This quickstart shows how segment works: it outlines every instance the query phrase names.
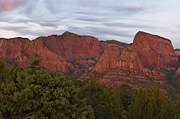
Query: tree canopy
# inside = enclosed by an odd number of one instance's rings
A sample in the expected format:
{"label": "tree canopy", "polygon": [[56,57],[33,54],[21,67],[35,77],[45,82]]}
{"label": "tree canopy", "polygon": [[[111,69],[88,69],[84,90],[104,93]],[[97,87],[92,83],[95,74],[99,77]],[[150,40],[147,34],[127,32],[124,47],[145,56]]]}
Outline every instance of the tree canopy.
{"label": "tree canopy", "polygon": [[40,59],[37,59],[31,58],[29,62],[30,64],[25,71],[18,72],[17,76],[16,81],[12,81],[8,84],[2,83],[1,88],[2,94],[0,98],[1,102],[0,106],[3,117],[3,118],[8,119],[18,118],[19,119],[29,118],[36,119],[42,118],[53,119],[64,119],[69,118],[73,119],[82,118],[86,119],[87,118],[94,118],[93,111],[93,110],[90,105],[87,105],[85,99],[78,99],[77,95],[78,91],[78,90],[73,84],[73,82],[64,77],[60,77],[58,73],[46,70],[46,69],[41,66],[40,65]]}
{"label": "tree canopy", "polygon": [[171,101],[162,94],[156,83],[152,88],[153,89],[147,88],[145,90],[141,89],[139,91],[135,98],[135,101],[131,103],[131,105],[129,107],[129,119],[174,119],[176,117],[177,113],[177,112]]}
{"label": "tree canopy", "polygon": [[121,104],[118,100],[118,98],[120,102],[119,94],[118,93],[120,92],[112,91],[114,93],[111,93],[111,90],[107,90],[109,89],[103,85],[98,84],[94,79],[92,79],[83,87],[79,93],[79,97],[82,98],[87,98],[88,104],[92,106],[94,110],[94,114],[97,119],[120,119],[122,118],[122,114],[123,108]]}
{"label": "tree canopy", "polygon": [[135,90],[131,88],[128,84],[123,84],[116,88],[108,87],[98,83],[94,78],[88,81],[82,82],[73,77],[66,77],[60,76],[60,74],[56,72],[50,71],[46,69],[40,65],[42,59],[37,59],[30,57],[29,64],[24,70],[19,65],[15,64],[8,67],[4,59],[0,59],[0,118],[5,119],[95,119],[93,118],[102,119],[179,119],[180,115],[180,100],[175,101],[173,102],[162,94],[156,83],[152,88],[147,87],[146,89]]}

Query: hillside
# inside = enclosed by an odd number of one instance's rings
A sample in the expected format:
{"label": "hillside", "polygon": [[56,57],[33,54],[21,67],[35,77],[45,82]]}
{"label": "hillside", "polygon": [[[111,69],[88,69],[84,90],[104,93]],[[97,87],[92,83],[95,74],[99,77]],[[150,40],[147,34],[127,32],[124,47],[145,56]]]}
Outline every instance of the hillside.
{"label": "hillside", "polygon": [[180,80],[178,75],[180,74],[180,68],[177,70],[179,66],[179,62],[177,52],[174,51],[171,41],[156,35],[152,35],[148,33],[142,32],[138,32],[134,38],[133,44],[128,45],[123,48],[116,45],[112,45],[107,49],[104,52],[92,71],[90,71],[82,75],[79,79],[84,80],[92,78],[99,79],[98,82],[106,85],[111,87],[115,87],[123,83],[127,83],[131,86],[136,89],[142,88],[146,88],[147,85],[151,87],[154,83],[158,83],[163,93],[176,98],[176,94],[178,94],[180,90],[179,85]]}
{"label": "hillside", "polygon": [[122,47],[125,47],[129,44],[115,40],[107,40],[105,41],[100,41],[108,44],[114,44],[118,45]]}
{"label": "hillside", "polygon": [[16,38],[4,39],[0,39],[0,57],[4,58],[9,64],[17,63],[24,67],[28,64],[28,60],[30,56],[37,58],[42,58],[41,64],[47,69],[59,72],[63,75],[70,76],[74,76],[81,80],[86,80],[94,78],[99,82],[111,87],[115,87],[123,83],[127,83],[134,88],[138,89],[142,87],[151,86],[155,83],[159,84],[162,92],[172,97],[176,95],[180,91],[179,87],[180,81],[179,77],[180,73],[179,62],[178,58],[179,54],[179,51],[174,51],[171,41],[162,37],[139,31],[135,36],[132,44],[128,44],[112,40],[113,41],[98,41],[98,39],[90,36],[83,36],[68,32],[66,32],[61,35],[53,35],[46,37],[39,37],[34,40],[30,41],[29,39],[20,37]]}

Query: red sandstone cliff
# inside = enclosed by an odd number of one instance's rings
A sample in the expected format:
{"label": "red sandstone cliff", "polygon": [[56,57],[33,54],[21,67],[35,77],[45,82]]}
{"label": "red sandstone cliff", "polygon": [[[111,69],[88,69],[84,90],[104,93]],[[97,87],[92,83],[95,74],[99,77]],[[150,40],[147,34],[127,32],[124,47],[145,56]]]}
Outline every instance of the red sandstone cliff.
{"label": "red sandstone cliff", "polygon": [[[159,86],[163,94],[166,94],[172,92],[179,92],[179,89],[170,85],[173,83],[177,85],[180,84],[179,76],[180,74],[180,68],[177,70],[179,63],[177,55],[180,53],[176,51],[175,54],[171,41],[161,37],[146,33],[142,32],[138,32],[135,37],[132,45],[126,45],[125,47],[121,47],[117,45],[112,45],[107,49],[104,52],[95,66],[93,70],[83,74],[78,80],[85,80],[93,78],[97,79],[98,82],[110,87],[115,87],[121,84],[126,83],[132,87],[137,89],[142,88],[146,88],[147,86],[151,87],[154,83],[158,83]],[[175,71],[177,72],[175,76]]]}
{"label": "red sandstone cliff", "polygon": [[[175,52],[178,57],[178,58],[180,62],[180,50],[179,49],[175,50]],[[177,71],[176,71],[176,75],[180,75],[180,67],[177,69]],[[180,82],[180,81],[179,82]],[[180,84],[180,83],[179,83]]]}
{"label": "red sandstone cliff", "polygon": [[[40,37],[32,41],[28,40],[30,39],[21,38],[3,39],[0,43],[0,57],[2,57],[8,61],[9,62],[15,62],[23,66],[27,65],[27,61],[30,55],[31,56],[38,58],[42,58],[42,62],[41,64],[45,66],[47,69],[57,71],[69,72],[70,70],[74,70],[80,66],[78,65],[82,65],[87,69],[94,66],[100,55],[104,50],[108,48],[108,44],[99,42],[97,38],[92,37],[88,36],[80,36],[69,32],[65,32],[64,34],[57,36],[59,35],[54,35],[46,37]],[[83,65],[84,62],[88,63],[86,64],[88,65]]]}
{"label": "red sandstone cliff", "polygon": [[5,39],[1,41],[0,46],[0,57],[2,57],[9,62],[13,62],[15,61],[21,65],[25,65],[26,63],[27,57],[24,53],[24,48],[26,45],[27,44],[30,42],[29,39],[25,38],[21,38],[19,37],[17,38]]}
{"label": "red sandstone cliff", "polygon": [[179,56],[180,56],[180,50],[175,50],[176,55]]}
{"label": "red sandstone cliff", "polygon": [[143,32],[138,32],[135,36],[134,40],[132,45],[128,45],[124,48],[118,48],[118,46],[117,45],[109,47],[103,54],[102,56],[96,65],[94,69],[95,72],[102,73],[106,71],[111,68],[118,68],[124,70],[128,70],[132,72],[137,72],[141,73],[145,75],[152,75],[150,74],[157,75],[164,75],[161,73],[156,71],[152,71],[147,67],[153,67],[155,66],[174,70],[178,68],[179,64],[178,58],[174,51],[173,47],[170,40],[157,36]]}
{"label": "red sandstone cliff", "polygon": [[48,69],[56,71],[62,71],[67,73],[71,70],[74,70],[76,73],[82,69],[84,73],[85,72],[92,69],[96,72],[101,73],[106,71],[111,68],[118,68],[124,70],[128,70],[132,72],[139,72],[145,75],[149,75],[153,73],[154,75],[158,73],[157,72],[149,70],[148,67],[154,67],[152,66],[162,67],[168,69],[176,69],[179,65],[178,58],[174,51],[173,47],[170,40],[157,36],[143,32],[139,32],[135,35],[134,40],[132,45],[124,45],[124,48],[120,45],[113,44],[109,45],[103,42],[99,42],[97,38],[92,37],[88,36],[80,36],[70,32],[66,32],[61,35],[54,35],[46,37],[40,37],[32,41],[28,40],[30,39],[23,38],[1,39],[0,46],[0,56],[7,60],[9,62],[14,62],[18,63],[23,66],[27,65],[27,61],[30,55],[37,58],[42,58],[42,64]]}
{"label": "red sandstone cliff", "polygon": [[[152,86],[155,82],[162,86],[163,91],[166,92],[176,91],[177,90],[170,85],[169,86],[167,78],[169,73],[172,73],[171,70],[175,71],[178,67],[179,63],[177,55],[180,55],[179,51],[174,52],[174,50],[170,40],[161,37],[146,33],[142,32],[138,32],[134,38],[133,44],[129,44],[119,43],[116,41],[99,42],[97,38],[92,37],[88,36],[80,36],[66,31],[63,35],[54,35],[46,37],[40,37],[36,39],[31,41],[25,38],[18,38],[6,39],[0,38],[0,57],[3,57],[9,63],[17,63],[22,66],[26,66],[28,62],[28,58],[31,56],[38,58],[42,58],[42,64],[46,68],[50,70],[59,71],[70,74],[71,72],[77,76],[79,76],[79,80],[86,80],[91,78],[100,79],[97,81],[106,85],[114,87],[123,83],[127,83],[131,86],[135,88],[144,88],[147,86]],[[180,67],[176,72],[176,76],[180,75]],[[176,84],[180,84],[180,79],[174,80]]]}
{"label": "red sandstone cliff", "polygon": [[55,35],[47,37],[40,37],[35,40],[35,41],[40,42],[51,51],[67,59],[68,60],[73,61],[82,58],[86,58],[99,57],[100,55],[108,46],[107,44],[99,42],[97,38],[92,37],[88,36],[80,36],[73,33],[67,32],[65,32],[65,33],[59,36]]}
{"label": "red sandstone cliff", "polygon": [[121,48],[117,45],[112,45],[107,49],[106,49],[99,60],[95,66],[94,71],[101,73],[105,72],[107,70],[112,67],[113,63],[116,59],[117,58],[121,55],[121,52],[122,48]]}
{"label": "red sandstone cliff", "polygon": [[167,39],[154,35],[143,32],[138,32],[135,36],[133,43],[133,48],[136,52],[141,62],[144,67],[147,67],[155,65],[159,67],[161,67],[169,69],[176,69],[178,66],[179,65],[178,58],[174,51],[171,41]]}

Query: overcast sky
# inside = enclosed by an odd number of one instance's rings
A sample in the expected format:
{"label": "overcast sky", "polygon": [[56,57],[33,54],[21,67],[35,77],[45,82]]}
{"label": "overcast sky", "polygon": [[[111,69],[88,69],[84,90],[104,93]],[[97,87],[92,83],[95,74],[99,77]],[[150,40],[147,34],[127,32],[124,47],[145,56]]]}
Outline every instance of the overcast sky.
{"label": "overcast sky", "polygon": [[114,39],[125,42],[129,43],[133,42],[134,35],[139,31],[143,31],[161,36],[167,38],[171,40],[175,48],[180,48],[180,0],[0,0],[0,37],[8,38],[13,37],[27,37],[30,39],[34,39],[39,36],[47,36],[53,34],[61,34],[66,31],[69,31],[81,35],[90,35],[99,38],[99,40],[109,40]]}

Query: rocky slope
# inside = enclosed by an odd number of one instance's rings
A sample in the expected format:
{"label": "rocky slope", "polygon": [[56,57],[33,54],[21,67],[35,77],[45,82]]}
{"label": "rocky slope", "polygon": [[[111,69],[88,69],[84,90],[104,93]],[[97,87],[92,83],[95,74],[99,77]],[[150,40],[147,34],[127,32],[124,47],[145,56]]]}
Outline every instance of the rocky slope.
{"label": "rocky slope", "polygon": [[138,32],[135,36],[132,44],[129,44],[124,47],[120,47],[117,45],[112,45],[107,49],[104,52],[95,66],[93,70],[86,73],[82,75],[79,79],[83,80],[92,78],[99,79],[98,82],[102,83],[108,86],[113,86],[111,87],[117,86],[123,83],[127,83],[135,88],[140,88],[140,87],[144,88],[147,86],[151,86],[155,83],[158,83],[163,93],[166,94],[169,92],[179,92],[180,88],[177,88],[180,81],[178,77],[179,77],[180,73],[180,67],[178,71],[177,69],[179,66],[179,62],[177,54],[174,50],[170,40],[154,35],[143,32]]}
{"label": "rocky slope", "polygon": [[108,40],[104,41],[100,41],[108,44],[115,44],[121,47],[122,48],[126,47],[128,44],[126,43],[114,40]]}

